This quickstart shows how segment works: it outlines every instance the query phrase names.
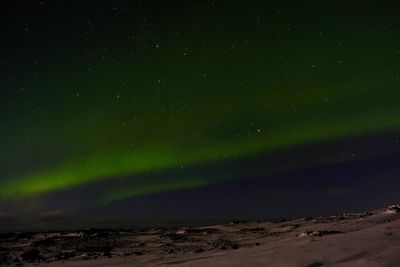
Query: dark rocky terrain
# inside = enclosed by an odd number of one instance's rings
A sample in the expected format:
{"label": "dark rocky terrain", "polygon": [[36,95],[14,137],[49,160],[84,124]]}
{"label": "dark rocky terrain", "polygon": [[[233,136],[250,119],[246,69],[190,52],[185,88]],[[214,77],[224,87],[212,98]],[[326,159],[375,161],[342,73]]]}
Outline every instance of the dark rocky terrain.
{"label": "dark rocky terrain", "polygon": [[336,216],[297,219],[289,221],[283,220],[256,222],[233,222],[229,224],[195,228],[187,227],[171,229],[156,228],[138,231],[132,230],[92,229],[69,232],[23,233],[0,233],[0,266],[28,266],[32,265],[67,266],[149,266],[164,265],[201,266],[333,266],[400,266],[400,205],[394,205],[385,209],[372,212],[344,214]]}

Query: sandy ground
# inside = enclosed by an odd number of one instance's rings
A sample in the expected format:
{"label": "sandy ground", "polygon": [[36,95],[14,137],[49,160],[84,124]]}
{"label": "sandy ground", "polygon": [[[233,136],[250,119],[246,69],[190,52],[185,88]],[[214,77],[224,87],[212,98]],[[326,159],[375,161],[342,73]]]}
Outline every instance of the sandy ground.
{"label": "sandy ground", "polygon": [[312,218],[303,218],[291,221],[259,222],[234,222],[230,224],[196,228],[166,229],[152,229],[145,231],[122,231],[93,229],[77,232],[22,234],[2,234],[1,239],[0,252],[1,257],[0,265],[21,266],[46,266],[51,267],[66,266],[176,266],[245,266],[302,267],[317,267],[321,266],[340,267],[400,267],[400,207],[394,206],[390,208],[367,213]]}

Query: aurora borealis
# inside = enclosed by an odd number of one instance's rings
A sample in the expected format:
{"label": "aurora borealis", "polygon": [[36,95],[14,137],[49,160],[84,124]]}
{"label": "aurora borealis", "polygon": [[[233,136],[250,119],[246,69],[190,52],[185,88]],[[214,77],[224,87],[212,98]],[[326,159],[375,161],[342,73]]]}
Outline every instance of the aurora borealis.
{"label": "aurora borealis", "polygon": [[[229,185],[239,183],[242,188],[250,187],[254,177],[268,184],[284,176],[290,180],[309,168],[347,169],[349,165],[370,162],[356,171],[349,170],[348,176],[359,183],[382,185],[384,177],[392,177],[398,170],[387,167],[392,173],[382,175],[382,159],[394,164],[399,153],[400,127],[400,22],[397,15],[400,5],[395,1],[244,1],[145,1],[18,1],[6,4],[1,13],[3,27],[0,58],[0,213],[60,210],[80,213],[98,209],[107,211],[115,204],[123,212],[135,213],[135,205],[126,204],[144,199],[142,204],[154,210],[153,218],[164,203],[155,201],[165,194],[173,201],[174,197],[191,192],[201,200],[224,195]],[[324,174],[314,176],[319,185],[315,191],[354,192],[356,182],[338,186],[333,183],[344,178]],[[283,184],[274,188],[274,192],[286,191],[304,178],[299,178],[291,185]],[[235,194],[246,203],[250,189]],[[190,196],[186,195],[181,198],[189,202]]]}

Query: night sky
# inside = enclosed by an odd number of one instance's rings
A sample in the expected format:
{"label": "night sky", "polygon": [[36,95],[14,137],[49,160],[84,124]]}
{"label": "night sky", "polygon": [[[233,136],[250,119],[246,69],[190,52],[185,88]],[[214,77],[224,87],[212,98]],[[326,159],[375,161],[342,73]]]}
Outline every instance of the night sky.
{"label": "night sky", "polygon": [[158,225],[178,223],[207,223],[243,219],[307,216],[377,208],[400,200],[400,51],[400,1],[339,0],[335,1],[161,1],[149,0],[127,1],[16,1],[3,2],[0,14],[0,228],[64,228],[88,225]]}

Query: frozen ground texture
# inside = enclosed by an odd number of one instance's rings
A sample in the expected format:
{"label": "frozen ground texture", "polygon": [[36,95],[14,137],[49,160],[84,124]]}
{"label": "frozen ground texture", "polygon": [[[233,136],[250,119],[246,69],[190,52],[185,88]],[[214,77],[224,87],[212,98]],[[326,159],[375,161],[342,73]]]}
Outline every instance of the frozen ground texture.
{"label": "frozen ground texture", "polygon": [[314,218],[303,218],[289,221],[285,220],[262,222],[233,222],[229,224],[195,228],[163,229],[152,229],[140,231],[120,231],[109,229],[91,229],[73,232],[23,233],[0,233],[0,266],[8,266],[88,266],[239,266],[304,267],[317,267],[321,266],[340,267],[400,267],[400,205],[394,205],[385,209],[364,213],[356,213]]}

